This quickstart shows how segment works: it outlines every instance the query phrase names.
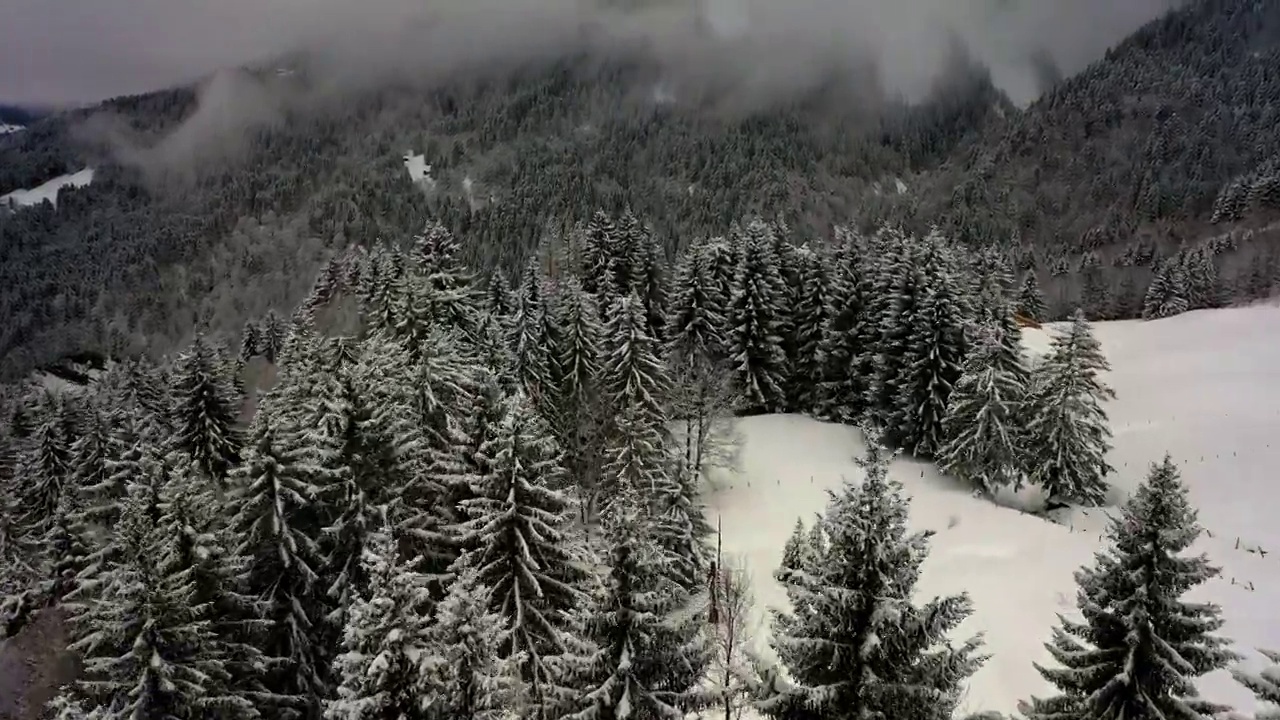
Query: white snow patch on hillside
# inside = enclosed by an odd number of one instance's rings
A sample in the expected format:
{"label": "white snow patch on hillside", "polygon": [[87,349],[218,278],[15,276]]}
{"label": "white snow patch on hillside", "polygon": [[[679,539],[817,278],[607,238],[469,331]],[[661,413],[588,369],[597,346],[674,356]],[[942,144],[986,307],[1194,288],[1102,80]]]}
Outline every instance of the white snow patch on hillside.
{"label": "white snow patch on hillside", "polygon": [[411,181],[417,184],[423,184],[430,188],[435,188],[436,180],[431,176],[432,166],[425,162],[425,155],[409,152],[404,157],[404,162]]}
{"label": "white snow patch on hillside", "polygon": [[15,133],[24,130],[24,126],[2,123],[0,123],[0,135]]}
{"label": "white snow patch on hillside", "polygon": [[[1096,324],[1095,331],[1114,369],[1107,378],[1119,395],[1107,407],[1116,435],[1110,462],[1118,469],[1112,479],[1119,497],[1132,490],[1167,450],[1179,464],[1207,531],[1197,546],[1222,568],[1222,576],[1191,592],[1189,599],[1220,603],[1227,621],[1222,633],[1234,639],[1249,668],[1262,667],[1254,648],[1280,648],[1280,523],[1273,522],[1280,494],[1274,471],[1280,464],[1280,307],[1255,307],[1195,312],[1153,322],[1129,321]],[[1018,700],[1053,692],[1031,665],[1052,662],[1043,647],[1060,612],[1074,617],[1076,588],[1072,574],[1099,550],[1109,508],[1073,514],[1060,525],[976,498],[927,463],[899,459],[891,469],[912,498],[912,525],[937,531],[918,591],[927,596],[968,590],[976,612],[960,629],[961,636],[984,631],[990,660],[970,681],[963,710],[1014,712]],[[758,618],[763,621],[766,607],[785,605],[785,594],[771,576],[797,517],[809,524],[828,502],[825,491],[862,477],[852,459],[864,451],[857,430],[792,415],[745,418],[739,424],[744,440],[740,473],[712,475],[707,500],[709,516],[723,522],[725,552],[744,556],[754,579]],[[1204,695],[1248,712],[1255,708],[1254,696],[1221,671],[1199,682]],[[1048,333],[1032,329],[1023,334],[1031,346],[1047,347]]]}
{"label": "white snow patch on hillside", "polygon": [[77,172],[52,179],[35,188],[27,190],[18,190],[0,197],[0,207],[8,205],[14,207],[21,207],[35,205],[47,200],[56,205],[58,193],[63,187],[83,187],[88,185],[92,182],[94,174],[93,168],[87,168]]}

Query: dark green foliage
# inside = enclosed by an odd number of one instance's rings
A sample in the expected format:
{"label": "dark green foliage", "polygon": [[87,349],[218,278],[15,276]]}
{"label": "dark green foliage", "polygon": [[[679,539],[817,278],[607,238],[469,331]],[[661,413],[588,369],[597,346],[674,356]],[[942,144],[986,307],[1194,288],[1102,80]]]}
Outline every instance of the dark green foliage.
{"label": "dark green foliage", "polygon": [[1096,564],[1077,571],[1078,603],[1082,621],[1062,619],[1047,647],[1059,667],[1036,667],[1062,694],[1024,705],[1022,713],[1033,720],[1118,720],[1122,718],[1158,717],[1196,720],[1230,708],[1200,699],[1193,680],[1237,660],[1227,640],[1213,634],[1222,626],[1221,610],[1216,605],[1183,601],[1183,594],[1219,574],[1204,555],[1182,556],[1202,532],[1174,464],[1167,455],[1161,464],[1153,465],[1147,479],[1111,524],[1108,533],[1109,547],[1097,556]]}

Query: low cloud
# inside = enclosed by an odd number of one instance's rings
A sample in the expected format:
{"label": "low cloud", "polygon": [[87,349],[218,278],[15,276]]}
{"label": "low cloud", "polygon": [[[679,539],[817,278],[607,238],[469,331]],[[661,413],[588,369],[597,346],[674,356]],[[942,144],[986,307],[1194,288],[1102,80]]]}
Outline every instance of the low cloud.
{"label": "low cloud", "polygon": [[[829,69],[833,60],[874,61],[880,86],[911,99],[926,92],[948,58],[950,34],[960,38],[974,58],[989,67],[994,81],[1018,103],[1035,97],[1047,66],[1067,74],[1077,71],[1115,42],[1180,0],[733,0],[295,0],[103,0],[63,2],[44,0],[0,0],[0,101],[40,103],[82,103],[195,79],[221,67],[262,60],[303,47],[319,49],[332,82],[373,81],[388,76],[444,75],[473,63],[560,52],[590,36],[597,42],[645,41],[669,58],[709,63],[762,86],[804,84]],[[723,38],[710,46],[692,28],[698,2],[707,24]]]}

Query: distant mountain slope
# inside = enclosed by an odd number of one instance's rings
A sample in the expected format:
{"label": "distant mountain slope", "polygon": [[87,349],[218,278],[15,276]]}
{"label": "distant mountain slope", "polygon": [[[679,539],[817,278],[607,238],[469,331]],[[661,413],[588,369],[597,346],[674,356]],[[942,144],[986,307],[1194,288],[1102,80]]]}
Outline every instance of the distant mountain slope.
{"label": "distant mountain slope", "polygon": [[[814,236],[856,213],[854,198],[876,181],[938,164],[964,137],[1009,105],[978,68],[935,101],[886,113],[840,95],[841,77],[789,102],[761,112],[729,114],[711,110],[718,98],[688,97],[665,85],[661,70],[643,55],[618,57],[571,57],[502,74],[455,78],[446,88],[375,87],[338,99],[314,99],[307,70],[233,73],[211,81],[275,106],[231,137],[192,133],[218,129],[217,102],[198,110],[192,89],[117,100],[101,108],[125,129],[87,116],[49,118],[0,146],[0,193],[31,187],[85,166],[96,167],[93,185],[60,193],[58,205],[0,215],[0,283],[13,290],[0,299],[0,373],[10,377],[79,349],[107,351],[167,350],[199,325],[215,331],[237,331],[249,317],[296,302],[330,252],[350,244],[404,239],[434,216],[465,238],[475,261],[515,268],[550,229],[587,218],[593,210],[631,207],[675,247],[705,233],[720,233],[748,213],[780,216]],[[407,151],[431,165],[434,187],[415,186],[402,162]],[[241,145],[231,157],[213,151],[223,140]],[[128,153],[111,146],[122,136],[137,136]]]}
{"label": "distant mountain slope", "polygon": [[1122,245],[1147,232],[1166,237],[1193,239],[1214,216],[1215,200],[1234,181],[1261,173],[1277,182],[1270,195],[1255,192],[1253,211],[1280,211],[1280,43],[1280,3],[1268,0],[1198,0],[1145,26],[1078,75],[1063,82],[1037,102],[962,150],[947,166],[927,180],[918,212],[922,217],[947,217],[952,228],[975,239],[1021,237],[1035,244],[1074,253]]}

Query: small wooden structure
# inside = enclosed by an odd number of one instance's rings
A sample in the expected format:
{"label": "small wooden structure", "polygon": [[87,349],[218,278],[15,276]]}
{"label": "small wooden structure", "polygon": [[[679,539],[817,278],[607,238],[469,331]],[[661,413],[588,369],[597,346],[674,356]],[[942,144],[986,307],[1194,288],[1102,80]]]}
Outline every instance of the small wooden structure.
{"label": "small wooden structure", "polygon": [[1021,313],[1014,312],[1014,320],[1019,327],[1027,328],[1028,327],[1037,329],[1041,328],[1041,324],[1037,321]]}

